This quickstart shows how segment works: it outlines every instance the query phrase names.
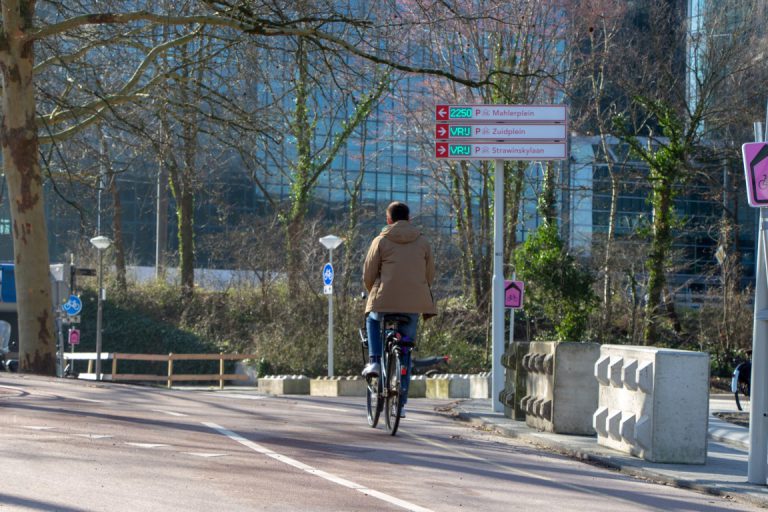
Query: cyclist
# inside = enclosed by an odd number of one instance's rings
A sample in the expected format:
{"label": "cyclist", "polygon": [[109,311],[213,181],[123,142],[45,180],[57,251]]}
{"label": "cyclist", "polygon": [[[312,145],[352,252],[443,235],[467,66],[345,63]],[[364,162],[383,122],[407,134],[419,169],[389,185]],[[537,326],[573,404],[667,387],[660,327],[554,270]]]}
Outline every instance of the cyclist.
{"label": "cyclist", "polygon": [[[409,317],[410,321],[401,327],[401,335],[415,340],[419,315],[423,315],[425,319],[436,315],[436,307],[431,291],[435,273],[434,261],[430,244],[417,228],[411,225],[409,207],[403,202],[392,202],[386,209],[386,226],[370,245],[364,264],[363,277],[368,296],[365,312],[367,316],[366,324],[369,350],[369,363],[363,370],[363,376],[379,375],[381,371],[382,342],[380,321],[383,314],[399,314]],[[410,376],[409,370],[403,380],[403,388],[407,390]]]}

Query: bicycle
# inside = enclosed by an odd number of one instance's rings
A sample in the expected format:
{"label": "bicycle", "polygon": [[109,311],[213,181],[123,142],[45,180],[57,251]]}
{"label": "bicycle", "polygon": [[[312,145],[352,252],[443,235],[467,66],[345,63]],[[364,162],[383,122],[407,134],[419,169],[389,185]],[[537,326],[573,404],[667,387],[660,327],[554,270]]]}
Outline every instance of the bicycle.
{"label": "bicycle", "polygon": [[746,361],[737,365],[733,373],[731,385],[731,390],[734,394],[736,405],[739,411],[743,410],[739,396],[740,392],[746,398],[750,397],[751,385],[751,361]]}
{"label": "bicycle", "polygon": [[[411,321],[406,316],[394,314],[384,314],[381,320],[381,337],[383,344],[380,375],[367,377],[366,403],[368,424],[373,428],[377,426],[381,413],[385,411],[385,423],[386,429],[393,437],[397,432],[402,414],[402,408],[408,392],[408,387],[404,384],[409,380],[411,369],[411,352],[414,346],[414,340],[402,336],[399,331],[399,327]],[[359,329],[364,365],[367,361],[368,341],[365,329]]]}

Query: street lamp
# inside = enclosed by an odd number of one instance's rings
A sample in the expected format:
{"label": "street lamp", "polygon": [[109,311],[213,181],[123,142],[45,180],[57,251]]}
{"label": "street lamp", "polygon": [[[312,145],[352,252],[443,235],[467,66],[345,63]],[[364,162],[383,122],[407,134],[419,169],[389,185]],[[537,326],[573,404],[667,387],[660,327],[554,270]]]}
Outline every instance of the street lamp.
{"label": "street lamp", "polygon": [[108,237],[100,235],[90,239],[91,244],[98,250],[99,256],[98,285],[97,310],[96,354],[96,359],[95,370],[96,380],[102,380],[101,369],[102,328],[102,314],[103,288],[103,252],[111,246],[112,242]]}
{"label": "street lamp", "polygon": [[327,273],[325,268],[323,274],[324,286],[324,292],[328,297],[328,376],[332,377],[334,373],[333,348],[334,343],[333,338],[333,290],[332,286],[333,278],[333,273],[332,260],[333,250],[342,244],[344,240],[338,236],[332,235],[327,235],[319,239],[322,245],[329,250],[329,262],[325,267],[331,269]]}

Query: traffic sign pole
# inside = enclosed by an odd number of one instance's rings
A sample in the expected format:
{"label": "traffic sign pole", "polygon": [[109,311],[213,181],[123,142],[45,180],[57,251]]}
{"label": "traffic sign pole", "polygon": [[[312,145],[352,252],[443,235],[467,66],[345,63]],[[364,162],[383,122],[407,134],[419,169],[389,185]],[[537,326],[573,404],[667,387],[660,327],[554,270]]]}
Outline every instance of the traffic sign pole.
{"label": "traffic sign pole", "polygon": [[[334,337],[333,333],[334,329],[333,306],[333,293],[329,293],[328,297],[328,368],[327,372],[329,377],[334,377]],[[329,249],[329,263],[332,269],[332,263],[333,249]],[[332,284],[333,277],[331,277],[331,286]],[[333,273],[330,275],[333,276]]]}
{"label": "traffic sign pole", "polygon": [[494,247],[492,293],[492,390],[491,395],[494,412],[503,412],[503,405],[500,401],[500,394],[504,387],[504,370],[501,364],[501,360],[504,350],[504,319],[505,315],[504,300],[504,287],[503,264],[504,242],[503,228],[504,210],[504,181],[503,160],[495,160],[494,203]]}

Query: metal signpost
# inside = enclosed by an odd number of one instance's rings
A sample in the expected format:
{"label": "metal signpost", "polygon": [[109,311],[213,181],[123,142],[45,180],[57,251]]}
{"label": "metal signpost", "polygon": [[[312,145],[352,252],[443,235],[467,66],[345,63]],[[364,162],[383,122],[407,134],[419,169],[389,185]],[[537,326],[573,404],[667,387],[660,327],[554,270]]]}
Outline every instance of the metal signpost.
{"label": "metal signpost", "polygon": [[329,250],[329,261],[324,267],[322,273],[324,288],[324,294],[328,296],[328,377],[334,377],[334,358],[333,356],[334,348],[333,329],[334,331],[333,312],[333,287],[334,271],[332,263],[333,261],[333,250],[343,243],[343,239],[334,235],[328,235],[319,239],[320,243]]}
{"label": "metal signpost", "polygon": [[567,160],[567,110],[565,105],[456,105],[440,104],[435,107],[436,132],[435,155],[437,159],[460,160],[494,160],[495,173],[494,214],[494,249],[492,291],[492,402],[494,411],[503,412],[503,405],[498,398],[504,386],[504,376],[501,360],[504,350],[504,310],[505,294],[503,274],[503,257],[504,179],[503,160]]}
{"label": "metal signpost", "polygon": [[768,274],[766,267],[768,263],[767,243],[768,231],[768,168],[768,144],[764,143],[765,138],[762,123],[755,123],[755,139],[760,142],[744,144],[742,148],[747,188],[748,201],[751,206],[760,208],[757,251],[753,330],[751,386],[751,411],[749,423],[750,441],[748,464],[748,483],[766,485],[768,465],[768,390],[768,297]]}

